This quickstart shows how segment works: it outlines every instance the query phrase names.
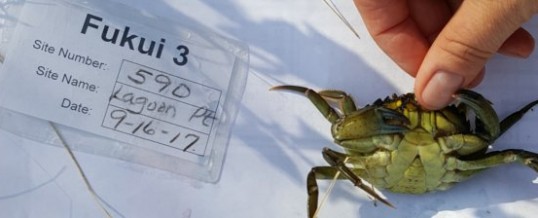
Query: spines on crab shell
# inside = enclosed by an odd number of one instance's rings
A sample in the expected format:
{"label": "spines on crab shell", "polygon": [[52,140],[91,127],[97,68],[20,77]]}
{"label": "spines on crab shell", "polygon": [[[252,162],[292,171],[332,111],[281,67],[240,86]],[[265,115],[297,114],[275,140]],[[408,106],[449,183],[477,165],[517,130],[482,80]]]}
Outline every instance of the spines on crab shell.
{"label": "spines on crab shell", "polygon": [[[375,106],[380,106],[385,104],[388,103],[395,101],[400,98],[404,96],[404,95],[399,96],[396,94],[394,92],[392,96],[388,96],[383,99],[379,98],[372,104]],[[369,106],[368,104],[367,106]]]}
{"label": "spines on crab shell", "polygon": [[[400,95],[394,94],[383,99],[380,98],[375,101],[372,105],[373,106],[380,106],[392,109],[399,109],[400,111],[406,109],[415,109],[420,108],[419,104],[418,103],[415,99],[415,95],[412,93],[406,93],[408,94],[404,94]],[[369,106],[371,105],[367,105],[367,107]]]}
{"label": "spines on crab shell", "polygon": [[[379,98],[372,104],[365,105],[366,107],[371,106],[379,106],[389,108],[395,110],[401,111],[406,110],[412,110],[427,111],[426,109],[422,108],[416,99],[414,93],[400,94],[402,95],[393,94],[384,98],[385,99]],[[449,110],[462,116],[464,116],[468,112],[466,107],[458,104],[452,104],[440,110]]]}

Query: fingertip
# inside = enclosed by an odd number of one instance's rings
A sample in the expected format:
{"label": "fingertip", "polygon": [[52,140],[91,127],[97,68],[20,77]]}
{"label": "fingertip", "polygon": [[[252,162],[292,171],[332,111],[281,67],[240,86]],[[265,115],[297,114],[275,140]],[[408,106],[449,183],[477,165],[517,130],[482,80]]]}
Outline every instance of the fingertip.
{"label": "fingertip", "polygon": [[465,78],[461,75],[444,71],[436,71],[432,76],[423,88],[419,87],[416,87],[416,93],[417,99],[420,105],[426,109],[431,110],[437,110],[445,107],[453,101],[453,94],[462,87]]}

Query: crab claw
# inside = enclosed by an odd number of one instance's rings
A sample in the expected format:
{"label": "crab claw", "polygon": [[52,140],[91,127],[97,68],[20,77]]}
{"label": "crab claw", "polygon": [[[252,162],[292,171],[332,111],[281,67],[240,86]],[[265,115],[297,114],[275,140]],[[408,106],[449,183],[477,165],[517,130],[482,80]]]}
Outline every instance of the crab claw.
{"label": "crab claw", "polygon": [[490,102],[481,95],[480,94],[470,90],[466,90],[462,89],[455,94],[455,98],[460,102],[472,110],[476,115],[478,119],[476,119],[477,125],[484,128],[484,130],[479,130],[481,131],[476,133],[482,135],[489,141],[492,142],[501,134],[501,129],[499,123],[499,119],[496,113],[492,107]]}
{"label": "crab claw", "polygon": [[350,140],[369,137],[377,135],[399,133],[406,131],[410,122],[403,114],[393,110],[376,106],[368,106],[346,116],[345,119],[340,119],[333,125],[332,130],[333,135],[336,141],[341,141]]}
{"label": "crab claw", "polygon": [[376,113],[382,120],[382,128],[383,134],[387,134],[399,132],[409,129],[407,127],[410,123],[409,119],[405,116],[397,111],[382,107],[378,107],[380,108],[376,108]]}

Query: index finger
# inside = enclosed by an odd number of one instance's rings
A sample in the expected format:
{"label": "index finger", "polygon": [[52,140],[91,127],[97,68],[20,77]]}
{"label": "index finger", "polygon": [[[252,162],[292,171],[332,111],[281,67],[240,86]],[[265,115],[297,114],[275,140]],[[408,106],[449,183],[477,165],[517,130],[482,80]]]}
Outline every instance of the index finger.
{"label": "index finger", "polygon": [[415,76],[418,69],[430,46],[430,37],[434,37],[440,30],[450,15],[448,5],[442,1],[411,1],[375,0],[354,0],[356,6],[368,30],[380,48],[410,75]]}

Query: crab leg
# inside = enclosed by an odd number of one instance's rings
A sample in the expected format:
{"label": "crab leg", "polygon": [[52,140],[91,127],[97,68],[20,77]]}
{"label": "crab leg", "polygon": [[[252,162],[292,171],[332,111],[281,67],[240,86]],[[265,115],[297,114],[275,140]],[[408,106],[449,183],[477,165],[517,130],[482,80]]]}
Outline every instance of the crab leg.
{"label": "crab leg", "polygon": [[308,218],[314,218],[316,214],[318,209],[322,205],[318,205],[319,191],[317,180],[330,180],[335,179],[340,180],[347,179],[336,167],[330,166],[318,166],[312,168],[307,177],[307,184],[308,202],[307,206],[308,212]]}
{"label": "crab leg", "polygon": [[[307,182],[308,204],[308,217],[313,218],[318,208],[318,202],[319,190],[318,185],[316,179],[333,179],[336,175],[338,171],[335,167],[325,166],[319,166],[311,169],[307,177]],[[335,179],[345,179],[345,177],[341,174]]]}
{"label": "crab leg", "polygon": [[486,152],[479,152],[487,148],[490,143],[481,137],[475,135],[469,134],[458,134],[456,135],[445,136],[438,138],[438,141],[445,154],[455,151],[460,155],[470,155],[476,152],[482,153]]}
{"label": "crab leg", "polygon": [[[331,166],[320,166],[312,168],[307,177],[308,208],[308,217],[312,218],[316,212],[318,208],[318,200],[319,190],[318,185],[316,180],[321,179],[327,180],[335,178],[339,180],[346,179],[350,180],[354,185],[366,192],[375,199],[376,199],[391,207],[395,207],[386,200],[380,196],[370,187],[362,183],[362,180],[350,169],[346,166],[344,162],[346,155],[341,153],[336,152],[327,148],[326,147],[323,151],[324,158],[328,161]],[[337,176],[338,172],[340,174]]]}
{"label": "crab leg", "polygon": [[522,118],[524,114],[530,110],[533,107],[538,104],[538,100],[537,100],[528,104],[524,107],[518,111],[513,113],[507,117],[500,123],[501,133],[500,132],[501,135],[507,130],[514,124]]}
{"label": "crab leg", "polygon": [[316,107],[329,122],[334,123],[335,123],[338,118],[340,117],[334,109],[330,107],[330,106],[325,99],[313,90],[304,87],[287,85],[284,85],[280,86],[276,86],[271,88],[270,90],[286,90],[298,92],[302,92]]}
{"label": "crab leg", "polygon": [[342,91],[336,90],[323,90],[319,92],[318,93],[325,99],[326,99],[338,102],[339,106],[341,109],[343,114],[346,115],[357,110],[356,105],[351,96],[350,96],[346,93]]}
{"label": "crab leg", "polygon": [[488,153],[483,157],[479,159],[465,161],[454,158],[449,158],[446,165],[448,169],[469,170],[473,170],[484,169],[492,167],[503,164],[517,162],[526,165],[531,168],[538,173],[538,154],[531,152],[523,150],[517,149],[507,149],[509,150],[496,151]]}
{"label": "crab leg", "polygon": [[363,183],[361,179],[349,168],[345,165],[344,160],[344,154],[339,153],[325,147],[323,151],[323,156],[326,161],[333,167],[342,173],[343,176],[349,180],[357,187],[368,193],[369,195],[390,207],[394,208],[394,206],[386,200],[380,196],[370,187]]}

